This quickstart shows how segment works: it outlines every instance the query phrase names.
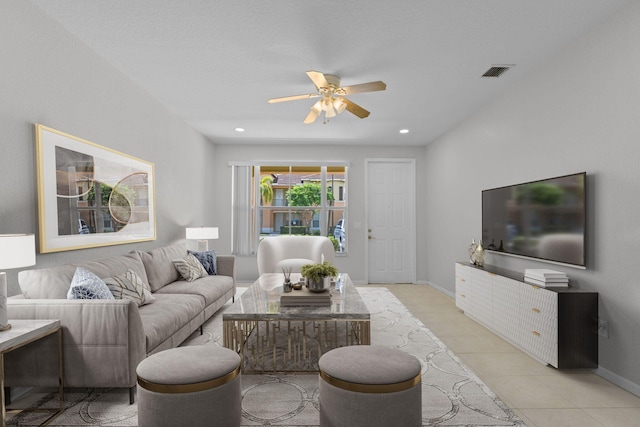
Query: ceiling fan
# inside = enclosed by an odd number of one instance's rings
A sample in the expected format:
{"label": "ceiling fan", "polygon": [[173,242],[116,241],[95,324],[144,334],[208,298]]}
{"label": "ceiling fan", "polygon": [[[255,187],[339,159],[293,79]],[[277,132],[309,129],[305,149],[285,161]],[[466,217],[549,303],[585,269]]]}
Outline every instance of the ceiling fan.
{"label": "ceiling fan", "polygon": [[345,95],[376,91],[381,91],[386,89],[386,84],[381,81],[377,81],[342,87],[340,85],[340,77],[330,74],[326,74],[316,71],[306,71],[307,74],[314,84],[317,90],[317,93],[298,95],[269,99],[268,103],[274,103],[301,99],[320,98],[311,108],[311,110],[304,121],[305,124],[313,123],[320,114],[324,111],[325,115],[325,119],[334,117],[338,114],[343,112],[345,109],[362,119],[368,117],[370,112],[346,98]]}

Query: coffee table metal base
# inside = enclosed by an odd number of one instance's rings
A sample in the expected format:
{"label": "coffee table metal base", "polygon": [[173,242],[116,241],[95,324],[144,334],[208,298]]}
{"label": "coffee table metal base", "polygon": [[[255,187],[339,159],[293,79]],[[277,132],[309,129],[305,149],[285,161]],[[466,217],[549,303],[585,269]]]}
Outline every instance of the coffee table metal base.
{"label": "coffee table metal base", "polygon": [[334,348],[353,345],[368,345],[371,341],[369,320],[336,319],[316,319],[312,320],[223,320],[224,346],[237,352],[242,358],[241,366],[244,373],[284,372],[318,372],[318,359],[322,354]]}

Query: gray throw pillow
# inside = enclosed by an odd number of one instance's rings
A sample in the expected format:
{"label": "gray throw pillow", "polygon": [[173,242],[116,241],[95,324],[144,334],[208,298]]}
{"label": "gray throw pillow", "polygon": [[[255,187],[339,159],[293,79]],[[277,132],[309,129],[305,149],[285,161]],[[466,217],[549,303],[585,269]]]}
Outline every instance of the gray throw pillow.
{"label": "gray throw pillow", "polygon": [[67,295],[67,299],[114,299],[114,297],[104,281],[93,273],[80,267],[78,267],[75,272],[69,289]]}
{"label": "gray throw pillow", "polygon": [[217,275],[217,265],[216,254],[214,250],[199,252],[188,250],[188,253],[194,255],[202,265],[205,269],[209,275]]}

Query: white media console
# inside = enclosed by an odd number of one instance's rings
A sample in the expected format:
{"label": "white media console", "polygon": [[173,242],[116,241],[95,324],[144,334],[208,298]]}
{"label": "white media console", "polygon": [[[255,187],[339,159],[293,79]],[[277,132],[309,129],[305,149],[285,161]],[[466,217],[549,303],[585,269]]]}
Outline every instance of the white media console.
{"label": "white media console", "polygon": [[560,368],[598,368],[598,338],[597,334],[598,296],[597,292],[585,292],[570,288],[542,288],[525,283],[522,274],[488,265],[481,268],[465,263],[455,263],[456,287],[456,306],[470,317],[523,350],[541,362]]}

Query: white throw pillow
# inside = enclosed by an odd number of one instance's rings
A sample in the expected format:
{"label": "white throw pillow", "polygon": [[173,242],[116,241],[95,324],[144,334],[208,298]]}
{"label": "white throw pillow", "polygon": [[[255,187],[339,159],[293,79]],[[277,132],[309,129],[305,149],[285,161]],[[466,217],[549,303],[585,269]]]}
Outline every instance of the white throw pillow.
{"label": "white throw pillow", "polygon": [[75,272],[69,289],[67,295],[67,299],[114,299],[114,297],[104,281],[93,273],[85,269],[78,267]]}

